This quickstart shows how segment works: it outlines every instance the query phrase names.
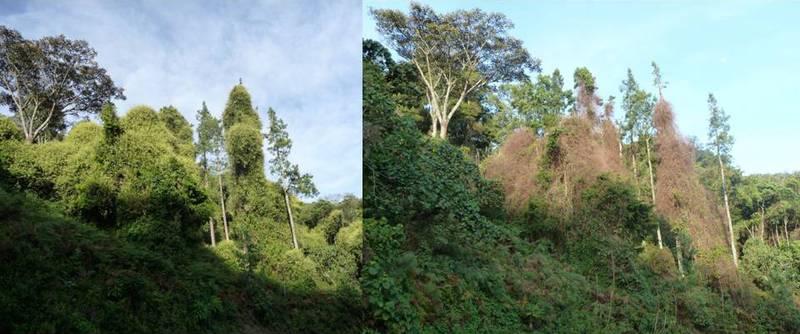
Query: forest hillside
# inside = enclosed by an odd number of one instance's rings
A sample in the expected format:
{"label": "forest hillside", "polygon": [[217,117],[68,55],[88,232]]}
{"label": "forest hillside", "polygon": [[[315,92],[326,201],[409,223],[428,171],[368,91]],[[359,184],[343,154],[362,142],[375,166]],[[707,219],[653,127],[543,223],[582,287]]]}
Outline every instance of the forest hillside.
{"label": "forest hillside", "polygon": [[31,41],[10,28],[0,27],[0,73],[4,77],[3,98],[13,115],[0,118],[0,333],[283,333],[356,332],[360,326],[362,306],[358,276],[362,245],[361,202],[353,195],[303,202],[319,194],[311,177],[288,159],[292,144],[283,121],[273,108],[261,115],[252,104],[250,93],[241,83],[232,87],[221,119],[214,116],[203,101],[198,101],[196,129],[174,106],[156,109],[140,104],[119,115],[112,100],[124,98],[123,92],[94,60],[95,53],[87,43],[60,36]]}
{"label": "forest hillside", "polygon": [[630,71],[621,86],[621,99],[597,97],[596,77],[585,67],[574,69],[574,88],[565,87],[561,71],[541,75],[538,61],[508,31],[514,25],[501,14],[469,9],[440,14],[427,6],[413,3],[408,12],[376,8],[369,11],[390,50],[374,40],[363,41],[363,60],[365,266],[361,278],[368,309],[367,326],[374,332],[403,333],[588,333],[792,333],[800,331],[800,291],[797,286],[800,243],[798,239],[798,175],[745,176],[731,163],[730,146],[733,142],[727,116],[712,94],[707,95],[709,107],[709,142],[684,137],[673,120],[680,110],[673,110],[658,64],[652,63],[654,93],[640,86]]}

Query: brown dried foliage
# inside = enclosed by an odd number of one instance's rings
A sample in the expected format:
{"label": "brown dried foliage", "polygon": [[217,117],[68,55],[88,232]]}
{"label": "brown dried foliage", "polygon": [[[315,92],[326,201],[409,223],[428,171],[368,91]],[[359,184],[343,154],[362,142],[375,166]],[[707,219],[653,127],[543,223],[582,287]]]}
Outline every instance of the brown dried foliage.
{"label": "brown dried foliage", "polygon": [[706,250],[725,245],[725,231],[719,208],[714,201],[710,193],[702,186],[694,169],[694,148],[680,133],[675,125],[673,112],[669,103],[660,98],[655,107],[654,114],[654,125],[657,132],[655,146],[655,153],[659,160],[656,172],[656,211],[670,220],[674,226],[688,231],[692,238],[694,246],[701,250]]}
{"label": "brown dried foliage", "polygon": [[503,188],[508,207],[512,209],[521,209],[527,204],[527,200],[533,192],[539,189],[536,185],[535,177],[539,171],[539,160],[544,151],[544,141],[537,138],[529,128],[520,128],[508,137],[499,150],[486,160],[484,173],[487,178],[499,181]]}
{"label": "brown dried foliage", "polygon": [[[504,189],[507,206],[511,212],[518,212],[525,207],[533,194],[546,196],[550,202],[562,208],[570,209],[577,196],[601,174],[611,172],[623,175],[628,175],[619,156],[618,132],[610,119],[602,120],[596,118],[593,113],[579,113],[563,118],[560,125],[562,132],[558,139],[560,157],[549,166],[542,166],[548,137],[537,137],[529,129],[519,129],[510,135],[498,151],[487,159],[484,166],[484,173],[487,178],[498,181]],[[539,184],[537,177],[543,167],[548,169],[552,179],[549,184]]]}

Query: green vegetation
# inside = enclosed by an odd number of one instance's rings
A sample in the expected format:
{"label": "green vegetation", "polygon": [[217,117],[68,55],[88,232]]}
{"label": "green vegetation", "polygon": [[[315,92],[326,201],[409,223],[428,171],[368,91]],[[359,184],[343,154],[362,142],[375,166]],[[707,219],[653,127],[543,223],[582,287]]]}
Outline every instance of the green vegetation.
{"label": "green vegetation", "polygon": [[[467,104],[479,110],[470,121],[470,141],[444,129],[429,131],[421,121],[437,115],[419,105],[419,98],[433,106],[435,89],[423,94],[408,87],[425,87],[425,73],[396,75],[409,65],[418,70],[419,57],[437,53],[423,48],[445,46],[434,32],[471,30],[477,22],[494,22],[505,28],[511,24],[500,14],[468,11],[439,14],[424,5],[413,4],[409,14],[388,10],[373,10],[380,31],[403,60],[396,61],[379,42],[364,40],[363,65],[365,263],[360,281],[367,304],[367,332],[386,333],[645,333],[794,333],[800,331],[800,290],[798,286],[798,197],[800,174],[743,177],[728,156],[732,142],[725,115],[713,100],[710,147],[690,142],[677,129],[659,68],[653,63],[656,97],[638,85],[630,72],[621,89],[623,118],[615,120],[613,96],[605,101],[597,96],[596,79],[586,67],[575,70],[575,90],[565,89],[559,72],[500,85],[497,90],[476,90],[448,106],[463,113]],[[480,73],[466,71],[470,80],[489,80]],[[417,29],[424,20],[435,21],[427,29]],[[403,32],[408,28],[418,32],[413,38]],[[731,215],[730,233],[726,210]]]}
{"label": "green vegetation", "polygon": [[[204,103],[198,114],[197,144],[190,123],[172,105],[156,110],[147,106],[134,106],[121,117],[107,95],[100,108],[79,111],[81,115],[99,113],[101,124],[84,120],[67,129],[53,128],[45,141],[41,134],[32,136],[21,129],[27,109],[11,109],[12,117],[0,117],[0,323],[1,333],[352,333],[360,331],[363,308],[358,273],[362,259],[361,201],[353,196],[305,203],[297,195],[317,195],[309,175],[301,175],[305,185],[298,185],[297,165],[289,165],[288,186],[266,179],[261,123],[244,85],[234,86],[221,121],[213,116]],[[270,121],[282,124],[270,132],[281,133],[283,144],[290,143],[284,124],[271,111]],[[19,47],[17,38],[0,39],[3,52]],[[287,211],[294,212],[301,224],[292,227]],[[15,91],[21,100],[42,98]],[[66,44],[87,46],[85,42],[66,40]],[[5,28],[0,32],[17,36]],[[282,158],[289,152],[285,144]]]}

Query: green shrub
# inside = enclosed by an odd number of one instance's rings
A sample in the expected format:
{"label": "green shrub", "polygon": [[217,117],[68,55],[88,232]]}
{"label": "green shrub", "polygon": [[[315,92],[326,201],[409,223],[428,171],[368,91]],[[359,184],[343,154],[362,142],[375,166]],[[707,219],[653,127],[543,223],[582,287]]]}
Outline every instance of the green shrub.
{"label": "green shrub", "polygon": [[8,140],[19,141],[23,140],[24,138],[22,131],[12,119],[4,116],[0,116],[0,141],[4,141]]}
{"label": "green shrub", "polygon": [[660,249],[656,246],[649,243],[643,243],[643,248],[638,257],[638,261],[643,267],[648,269],[656,275],[670,279],[677,277],[677,271],[674,258],[668,249]]}
{"label": "green shrub", "polygon": [[274,279],[279,281],[284,285],[290,288],[301,291],[313,291],[316,287],[316,283],[314,279],[316,277],[316,264],[304,255],[302,250],[298,249],[284,249],[274,248],[273,254],[264,259],[258,266],[259,271]]}
{"label": "green shrub", "polygon": [[335,242],[336,246],[346,250],[352,255],[360,260],[362,256],[363,246],[363,238],[364,234],[363,225],[361,219],[348,225],[340,229],[335,238]]}
{"label": "green shrub", "polygon": [[89,121],[83,121],[74,125],[66,136],[65,141],[73,143],[77,145],[96,146],[103,137],[103,128],[97,124]]}
{"label": "green shrub", "polygon": [[124,129],[137,129],[135,128],[143,129],[153,127],[160,127],[164,125],[160,120],[157,112],[149,106],[140,105],[130,108],[121,120],[121,124]]}
{"label": "green shrub", "polygon": [[337,233],[345,224],[343,215],[342,210],[336,209],[329,213],[329,215],[325,217],[318,227],[328,244],[333,244]]}
{"label": "green shrub", "polygon": [[357,278],[357,262],[358,258],[352,256],[352,254],[346,249],[331,245],[324,245],[320,247],[310,248],[306,249],[307,257],[315,264],[315,273],[313,276],[317,281],[317,286],[330,290],[343,289],[354,291],[359,289]]}

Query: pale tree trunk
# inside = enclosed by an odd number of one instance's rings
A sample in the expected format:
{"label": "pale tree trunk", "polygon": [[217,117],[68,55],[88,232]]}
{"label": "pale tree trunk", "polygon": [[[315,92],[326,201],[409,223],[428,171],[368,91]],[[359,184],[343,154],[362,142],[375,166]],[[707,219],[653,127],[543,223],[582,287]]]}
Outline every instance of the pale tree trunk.
{"label": "pale tree trunk", "polygon": [[785,216],[783,220],[784,224],[784,232],[787,243],[791,241],[790,240],[788,229],[788,218],[786,217]]}
{"label": "pale tree trunk", "polygon": [[762,202],[761,207],[761,211],[760,230],[760,238],[762,242],[764,242],[764,238],[765,220],[765,209]]}
{"label": "pale tree trunk", "polygon": [[774,240],[775,240],[774,242],[775,246],[779,246],[780,245],[780,241],[778,233],[777,226],[773,226]]}
{"label": "pale tree trunk", "polygon": [[723,163],[721,159],[721,155],[718,154],[718,159],[720,167],[720,172],[722,184],[723,194],[726,213],[730,244],[734,264],[738,269],[738,254],[736,248],[736,241],[733,230],[728,197]]}
{"label": "pale tree trunk", "polygon": [[[445,73],[434,73],[431,68],[427,53],[423,59],[412,58],[411,63],[414,64],[423,83],[426,89],[426,97],[431,107],[432,128],[431,133],[432,137],[436,138],[447,139],[447,128],[448,124],[466,97],[473,91],[487,84],[489,80],[488,78],[482,78],[473,83],[468,81],[463,82],[463,87],[459,89],[460,84],[457,80],[450,77]],[[451,93],[456,102],[450,108],[450,103]],[[436,89],[445,88],[441,95]],[[471,65],[464,65],[470,67],[477,66],[476,63]]]}
{"label": "pale tree trunk", "polygon": [[[649,138],[645,139],[646,146],[649,174],[649,179],[650,183],[651,191],[652,202],[655,207],[656,204],[656,199],[654,183],[654,177],[653,172],[651,155],[650,151]],[[657,228],[657,237],[659,248],[663,250],[662,233],[661,235],[660,223],[658,223]]]}
{"label": "pale tree trunk", "polygon": [[437,116],[432,113],[431,114],[432,120],[431,135],[433,138],[437,138],[438,136],[438,129],[439,123],[438,125],[438,120]]}
{"label": "pale tree trunk", "polygon": [[681,242],[679,238],[676,238],[676,256],[679,273],[681,277],[684,277],[684,271],[682,261],[682,246]]}
{"label": "pale tree trunk", "polygon": [[440,127],[439,132],[440,138],[445,139],[447,139],[448,131],[449,119],[445,119],[447,120],[442,120],[440,123]]}
{"label": "pale tree trunk", "polygon": [[230,240],[229,237],[229,231],[226,212],[224,196],[222,182],[222,178],[221,171],[218,175],[218,180],[220,195],[220,201],[222,212],[223,223],[224,229],[225,241]]}
{"label": "pale tree trunk", "polygon": [[293,219],[289,197],[288,193],[284,188],[284,194],[287,211],[289,219],[293,245],[295,249],[299,249],[299,246],[297,241],[295,227]]}
{"label": "pale tree trunk", "polygon": [[212,217],[209,217],[209,221],[210,237],[211,242],[212,246],[215,246],[216,245],[215,236],[215,229]]}
{"label": "pale tree trunk", "polygon": [[[215,236],[215,229],[213,219],[213,217],[209,217],[209,224],[210,238],[212,246],[212,247],[216,245]],[[203,168],[204,174],[203,173],[204,184],[206,189],[209,189],[208,174],[207,162],[206,163],[206,167]],[[205,152],[203,155],[203,161],[206,161],[205,158]]]}

